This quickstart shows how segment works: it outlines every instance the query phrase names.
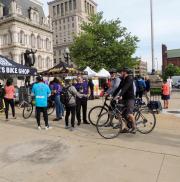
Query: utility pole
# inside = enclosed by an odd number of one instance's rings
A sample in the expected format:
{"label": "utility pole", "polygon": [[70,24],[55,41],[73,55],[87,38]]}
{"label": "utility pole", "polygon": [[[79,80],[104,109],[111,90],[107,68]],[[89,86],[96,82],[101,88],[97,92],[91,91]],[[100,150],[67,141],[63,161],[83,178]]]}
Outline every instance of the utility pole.
{"label": "utility pole", "polygon": [[153,0],[150,0],[150,9],[151,23],[151,49],[152,63],[152,73],[155,69],[155,65],[154,52],[154,28],[153,13]]}

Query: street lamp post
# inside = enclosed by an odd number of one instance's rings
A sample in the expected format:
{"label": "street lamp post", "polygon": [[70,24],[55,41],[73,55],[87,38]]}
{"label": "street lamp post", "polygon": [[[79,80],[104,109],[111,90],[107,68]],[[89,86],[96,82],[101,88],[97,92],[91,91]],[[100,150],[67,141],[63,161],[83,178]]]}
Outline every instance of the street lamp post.
{"label": "street lamp post", "polygon": [[68,47],[65,49],[65,52],[64,57],[68,66],[69,66],[70,55],[70,51]]}
{"label": "street lamp post", "polygon": [[151,20],[151,47],[152,61],[152,74],[155,70],[155,66],[154,53],[154,28],[153,13],[153,0],[150,0],[150,10],[151,14],[150,12]]}

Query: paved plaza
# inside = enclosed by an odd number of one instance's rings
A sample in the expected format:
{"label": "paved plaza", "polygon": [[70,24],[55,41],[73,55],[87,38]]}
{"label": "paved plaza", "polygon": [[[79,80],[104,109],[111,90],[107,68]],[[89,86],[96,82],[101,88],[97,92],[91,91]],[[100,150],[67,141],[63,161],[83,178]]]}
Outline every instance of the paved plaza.
{"label": "paved plaza", "polygon": [[[81,126],[72,132],[64,129],[64,121],[58,122],[50,122],[54,129],[47,131],[38,131],[36,127],[35,119],[33,118],[26,120],[22,119],[22,110],[18,110],[18,118],[5,123],[4,115],[0,114],[0,131],[1,135],[0,140],[0,182],[180,182],[180,114],[173,112],[180,110],[180,93],[173,93],[170,106],[169,112],[163,111],[163,113],[157,116],[157,125],[154,131],[148,135],[139,134],[135,135],[127,134],[121,135],[117,138],[112,140],[106,140],[101,138],[97,133],[96,129],[92,126]],[[102,99],[89,102],[89,108],[95,105],[102,104]],[[49,120],[52,121],[53,117],[52,115]]]}

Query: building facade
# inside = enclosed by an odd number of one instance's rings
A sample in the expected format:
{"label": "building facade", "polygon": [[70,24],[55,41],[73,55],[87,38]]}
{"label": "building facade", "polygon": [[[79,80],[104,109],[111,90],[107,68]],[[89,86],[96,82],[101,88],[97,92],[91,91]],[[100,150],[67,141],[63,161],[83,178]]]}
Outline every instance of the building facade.
{"label": "building facade", "polygon": [[32,50],[30,49],[37,50],[35,55],[36,59],[35,66],[38,70],[40,72],[49,68],[53,67],[53,57],[52,34],[52,23],[50,17],[45,17],[42,5],[38,0],[1,0],[0,3],[0,54],[16,61],[17,63],[24,64],[24,54],[27,49]]}
{"label": "building facade", "polygon": [[140,75],[141,76],[146,76],[147,74],[147,62],[142,61],[141,58],[139,58],[137,59],[138,63],[135,68],[134,71],[134,75],[136,76]]}
{"label": "building facade", "polygon": [[178,49],[168,50],[166,45],[162,45],[162,71],[164,72],[168,65],[171,64],[175,65],[176,66],[180,67],[180,49]]}
{"label": "building facade", "polygon": [[65,61],[64,57],[66,48],[70,46],[72,44],[74,35],[78,35],[81,31],[81,23],[84,21],[88,21],[88,15],[96,13],[97,9],[97,4],[92,0],[55,0],[48,3],[49,7],[50,17],[52,18],[53,26],[53,38],[54,58],[54,64],[58,64],[61,61]]}

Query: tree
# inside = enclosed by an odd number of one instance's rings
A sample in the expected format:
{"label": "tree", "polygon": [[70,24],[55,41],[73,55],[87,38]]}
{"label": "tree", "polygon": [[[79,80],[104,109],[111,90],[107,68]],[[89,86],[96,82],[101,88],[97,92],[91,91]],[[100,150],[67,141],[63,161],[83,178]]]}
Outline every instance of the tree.
{"label": "tree", "polygon": [[169,64],[165,70],[164,74],[164,78],[167,79],[170,75],[170,77],[175,76],[176,76],[180,75],[180,67],[174,66],[173,64]]}
{"label": "tree", "polygon": [[95,15],[90,16],[89,22],[83,23],[81,27],[82,31],[79,35],[74,37],[74,42],[70,48],[71,56],[73,60],[78,67],[84,67],[89,66],[93,69],[98,70],[103,67],[107,69],[113,68],[132,67],[137,63],[132,59],[132,55],[135,53],[137,46],[138,39],[136,36],[132,36],[131,33],[128,33],[126,28],[121,26],[121,21],[118,19],[109,21],[103,20],[103,14],[102,12]]}

